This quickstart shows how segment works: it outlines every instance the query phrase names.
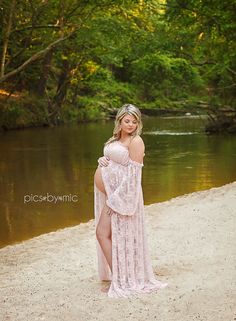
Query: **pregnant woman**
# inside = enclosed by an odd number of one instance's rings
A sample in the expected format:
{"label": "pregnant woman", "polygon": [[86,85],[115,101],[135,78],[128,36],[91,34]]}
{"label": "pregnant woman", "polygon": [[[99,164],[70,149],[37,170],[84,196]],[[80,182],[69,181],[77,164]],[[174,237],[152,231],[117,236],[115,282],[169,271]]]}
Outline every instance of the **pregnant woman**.
{"label": "pregnant woman", "polygon": [[105,154],[97,160],[99,164],[94,177],[94,203],[98,268],[99,279],[103,281],[110,281],[109,287],[101,289],[110,297],[127,297],[144,293],[149,293],[166,287],[168,283],[162,283],[155,278],[152,268],[145,225],[143,194],[141,185],[142,175],[143,160],[145,148],[142,138],[140,136],[142,128],[141,114],[138,108],[130,104],[126,104],[119,109],[115,121],[115,126],[113,131],[113,135],[105,144],[103,152]]}

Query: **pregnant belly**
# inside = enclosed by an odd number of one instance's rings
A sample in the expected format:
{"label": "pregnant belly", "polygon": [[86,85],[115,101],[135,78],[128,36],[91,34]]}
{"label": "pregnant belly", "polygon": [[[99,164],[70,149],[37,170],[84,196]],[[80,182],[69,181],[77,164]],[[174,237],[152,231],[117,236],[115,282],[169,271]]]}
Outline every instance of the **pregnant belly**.
{"label": "pregnant belly", "polygon": [[98,166],[95,172],[94,179],[95,184],[98,189],[105,194],[106,194],[106,193],[102,177],[101,168],[102,167]]}

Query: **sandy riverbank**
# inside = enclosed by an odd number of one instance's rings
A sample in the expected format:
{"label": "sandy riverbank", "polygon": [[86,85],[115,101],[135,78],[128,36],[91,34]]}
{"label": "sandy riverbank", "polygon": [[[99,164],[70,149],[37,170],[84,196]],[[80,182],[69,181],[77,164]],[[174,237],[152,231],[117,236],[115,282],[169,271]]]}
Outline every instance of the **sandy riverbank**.
{"label": "sandy riverbank", "polygon": [[146,221],[153,266],[158,279],[169,282],[168,287],[156,293],[143,295],[139,298],[129,298],[111,299],[99,290],[104,283],[98,282],[96,257],[94,219],[88,223],[46,234],[18,244],[0,249],[0,320],[8,321],[34,321],[39,320],[54,321],[91,321],[96,320],[107,321],[130,320],[150,321],[154,320],[165,321],[189,321],[193,320],[212,321],[231,321],[236,320],[236,274],[235,270],[236,260],[236,182],[220,187],[184,195],[164,202],[145,206]]}

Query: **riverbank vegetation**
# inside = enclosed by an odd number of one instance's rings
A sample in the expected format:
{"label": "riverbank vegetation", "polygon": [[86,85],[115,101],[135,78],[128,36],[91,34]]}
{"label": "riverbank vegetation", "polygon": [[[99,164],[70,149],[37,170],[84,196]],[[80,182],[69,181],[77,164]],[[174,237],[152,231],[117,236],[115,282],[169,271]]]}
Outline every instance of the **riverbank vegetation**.
{"label": "riverbank vegetation", "polygon": [[236,114],[235,97],[236,77],[235,44],[234,40],[235,28],[234,18],[235,2],[230,0],[226,2],[215,0],[211,2],[203,2],[199,0],[183,1],[176,0],[170,1],[138,1],[105,0],[95,1],[62,0],[10,1],[2,0],[0,7],[0,20],[2,32],[0,36],[0,126],[5,129],[32,126],[52,125],[74,121],[91,121],[108,117],[124,103],[131,102],[143,109],[197,110],[203,109],[209,116],[208,132],[236,132]]}

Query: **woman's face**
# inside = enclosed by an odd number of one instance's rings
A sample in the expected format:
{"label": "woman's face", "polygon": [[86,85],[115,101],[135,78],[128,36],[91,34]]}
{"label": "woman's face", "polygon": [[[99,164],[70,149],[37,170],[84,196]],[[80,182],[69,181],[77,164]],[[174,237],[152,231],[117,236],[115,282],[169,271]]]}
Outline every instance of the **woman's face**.
{"label": "woman's face", "polygon": [[133,133],[136,129],[138,125],[138,122],[136,118],[132,115],[126,114],[122,119],[120,123],[121,131],[123,131],[128,134],[129,134]]}

